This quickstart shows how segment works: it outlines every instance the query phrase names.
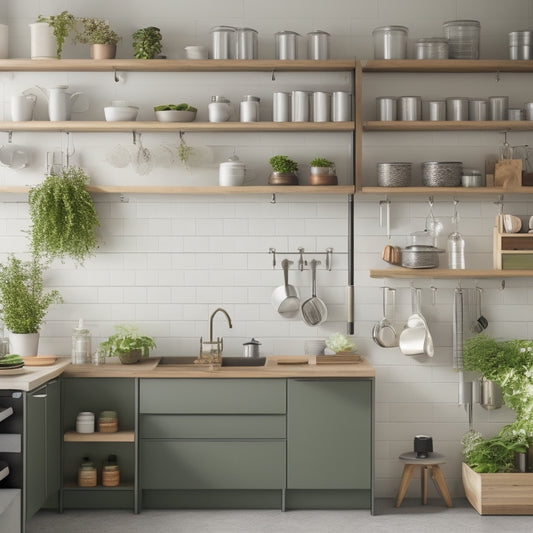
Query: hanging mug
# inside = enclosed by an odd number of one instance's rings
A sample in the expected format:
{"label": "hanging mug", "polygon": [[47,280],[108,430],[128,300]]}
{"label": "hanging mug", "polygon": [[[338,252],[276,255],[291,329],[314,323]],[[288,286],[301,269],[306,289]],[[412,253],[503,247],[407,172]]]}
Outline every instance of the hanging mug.
{"label": "hanging mug", "polygon": [[36,96],[31,94],[29,95],[19,94],[21,95],[13,95],[11,98],[11,117],[12,121],[29,121],[33,120],[33,114],[36,101]]}

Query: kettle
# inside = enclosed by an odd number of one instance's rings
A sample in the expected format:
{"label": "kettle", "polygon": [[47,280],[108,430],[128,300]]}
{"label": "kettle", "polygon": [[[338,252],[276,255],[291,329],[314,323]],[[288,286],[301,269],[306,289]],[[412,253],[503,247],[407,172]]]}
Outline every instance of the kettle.
{"label": "kettle", "polygon": [[80,112],[86,111],[89,107],[88,98],[79,98],[85,94],[81,92],[71,93],[67,92],[68,86],[64,85],[57,85],[48,89],[38,86],[36,86],[48,100],[49,121],[63,121],[70,120],[71,116],[71,111]]}
{"label": "kettle", "polygon": [[260,358],[259,350],[260,342],[253,338],[251,340],[243,344],[243,358]]}

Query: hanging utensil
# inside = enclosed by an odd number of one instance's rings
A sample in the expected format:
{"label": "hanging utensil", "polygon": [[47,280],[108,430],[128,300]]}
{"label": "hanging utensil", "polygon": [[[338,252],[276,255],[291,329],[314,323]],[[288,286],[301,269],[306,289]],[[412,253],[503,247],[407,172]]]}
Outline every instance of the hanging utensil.
{"label": "hanging utensil", "polygon": [[463,311],[464,307],[463,290],[459,287],[457,287],[454,292],[453,322],[452,326],[453,344],[452,350],[453,350],[452,356],[453,360],[453,368],[459,370],[463,370],[463,355],[462,351],[463,347]]}
{"label": "hanging utensil", "polygon": [[313,259],[310,262],[312,277],[312,296],[303,303],[301,309],[302,318],[308,326],[318,326],[327,320],[327,308],[324,302],[316,296],[316,267],[319,262]]}
{"label": "hanging utensil", "polygon": [[432,353],[432,339],[429,347],[427,344],[427,338],[429,331],[426,320],[420,312],[420,289],[413,288],[411,293],[412,305],[412,313],[408,318],[406,325],[400,334],[399,345],[401,352],[405,355],[421,355],[426,354],[426,349]]}
{"label": "hanging utensil", "polygon": [[398,336],[396,330],[388,317],[389,297],[390,295],[390,302],[394,310],[395,302],[395,290],[388,287],[382,287],[382,307],[383,317],[379,322],[375,324],[372,333],[373,340],[381,347],[394,347],[398,346]]}
{"label": "hanging utensil", "polygon": [[502,144],[498,146],[498,156],[500,160],[503,159],[512,159],[513,157],[513,147],[508,143],[507,136],[507,131],[503,132],[504,136],[504,140]]}
{"label": "hanging utensil", "polygon": [[481,306],[482,292],[482,288],[476,287],[473,294],[475,307],[475,317],[472,323],[471,328],[472,332],[476,333],[480,333],[488,327],[488,320],[482,314]]}
{"label": "hanging utensil", "polygon": [[288,273],[289,267],[292,262],[284,258],[281,263],[284,276],[284,285],[277,287],[272,294],[271,301],[274,308],[280,315],[286,318],[293,318],[298,314],[300,307],[300,300],[297,288],[288,283]]}

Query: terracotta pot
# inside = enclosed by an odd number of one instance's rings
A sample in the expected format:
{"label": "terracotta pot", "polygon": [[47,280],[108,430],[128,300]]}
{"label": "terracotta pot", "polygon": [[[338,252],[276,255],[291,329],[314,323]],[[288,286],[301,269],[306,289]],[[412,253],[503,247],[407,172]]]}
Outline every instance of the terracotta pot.
{"label": "terracotta pot", "polygon": [[116,55],[116,45],[110,44],[90,44],[90,55],[91,59],[114,59]]}
{"label": "terracotta pot", "polygon": [[133,350],[129,352],[122,352],[117,354],[121,363],[124,364],[133,364],[138,363],[141,359],[141,357],[142,353],[140,349],[136,349],[138,350]]}
{"label": "terracotta pot", "polygon": [[298,178],[295,173],[290,173],[272,172],[269,177],[268,182],[271,185],[298,185]]}

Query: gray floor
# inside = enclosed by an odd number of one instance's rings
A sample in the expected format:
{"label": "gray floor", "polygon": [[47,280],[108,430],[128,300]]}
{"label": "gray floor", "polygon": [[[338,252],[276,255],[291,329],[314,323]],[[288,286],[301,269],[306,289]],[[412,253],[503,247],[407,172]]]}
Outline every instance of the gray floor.
{"label": "gray floor", "polygon": [[400,509],[393,508],[393,500],[376,501],[376,514],[372,517],[368,511],[295,511],[281,512],[274,510],[178,510],[145,510],[138,516],[126,511],[67,511],[61,515],[48,511],[39,511],[27,526],[27,533],[263,533],[300,533],[397,532],[447,532],[512,532],[519,533],[533,531],[533,518],[529,516],[481,516],[464,500],[454,500],[454,508],[447,509],[441,501],[432,501],[426,506],[420,505],[419,500],[405,500]]}

